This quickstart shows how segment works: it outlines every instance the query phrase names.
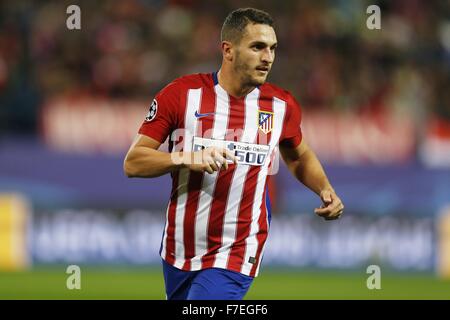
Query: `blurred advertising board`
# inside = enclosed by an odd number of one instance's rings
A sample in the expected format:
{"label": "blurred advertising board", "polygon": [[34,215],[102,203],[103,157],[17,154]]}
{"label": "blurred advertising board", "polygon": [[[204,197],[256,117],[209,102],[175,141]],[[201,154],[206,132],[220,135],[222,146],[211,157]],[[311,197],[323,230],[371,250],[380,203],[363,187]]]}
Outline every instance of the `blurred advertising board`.
{"label": "blurred advertising board", "polygon": [[41,124],[41,132],[46,143],[57,150],[75,153],[90,153],[123,154],[129,147],[138,130],[140,124],[148,111],[145,102],[141,102],[126,100],[113,100],[101,98],[95,98],[82,96],[55,98],[46,102],[42,108],[40,120]]}
{"label": "blurred advertising board", "polygon": [[[434,266],[435,246],[435,236],[433,218],[374,217],[347,215],[341,221],[325,222],[312,214],[301,214],[294,216],[277,216],[273,218],[268,242],[265,250],[264,265],[352,269],[373,264],[383,265],[396,270],[432,270]],[[30,241],[30,251],[35,263],[40,264],[58,263],[77,264],[155,264],[161,262],[158,255],[164,224],[164,213],[141,210],[122,211],[100,210],[84,210],[64,209],[35,214]]]}
{"label": "blurred advertising board", "polygon": [[164,225],[162,213],[134,210],[125,212],[105,210],[87,210],[64,209],[52,211],[42,212],[34,216],[30,245],[30,250],[35,263],[50,263],[137,264],[145,264],[158,262],[158,253]]}
{"label": "blurred advertising board", "polygon": [[322,111],[308,111],[303,113],[302,131],[308,142],[323,162],[352,165],[357,164],[403,164],[409,162],[415,158],[416,138],[414,124],[411,117],[406,115],[400,116],[385,112],[350,113]]}

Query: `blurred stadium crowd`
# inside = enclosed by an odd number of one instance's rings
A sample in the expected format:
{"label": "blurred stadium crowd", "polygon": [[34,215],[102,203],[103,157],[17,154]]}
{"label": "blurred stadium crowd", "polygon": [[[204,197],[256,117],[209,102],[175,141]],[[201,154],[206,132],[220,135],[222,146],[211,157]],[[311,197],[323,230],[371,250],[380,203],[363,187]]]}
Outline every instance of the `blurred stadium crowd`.
{"label": "blurred stadium crowd", "polygon": [[[128,1],[80,1],[82,29],[71,31],[66,28],[66,7],[73,3],[66,1],[2,1],[0,7],[0,133],[35,133],[38,125],[38,113],[42,101],[51,96],[64,94],[75,95],[83,94],[127,98],[142,98],[149,101],[153,95],[174,78],[190,73],[215,71],[220,65],[220,28],[227,12],[241,6],[254,6],[270,12],[275,20],[279,43],[276,62],[269,80],[292,91],[306,110],[310,108],[358,113],[368,110],[388,109],[413,114],[418,123],[431,116],[450,120],[450,9],[447,1],[421,1],[417,0],[373,1],[342,0],[338,1],[251,1],[132,0]],[[381,6],[382,30],[368,30],[366,26],[366,7],[372,3]]]}

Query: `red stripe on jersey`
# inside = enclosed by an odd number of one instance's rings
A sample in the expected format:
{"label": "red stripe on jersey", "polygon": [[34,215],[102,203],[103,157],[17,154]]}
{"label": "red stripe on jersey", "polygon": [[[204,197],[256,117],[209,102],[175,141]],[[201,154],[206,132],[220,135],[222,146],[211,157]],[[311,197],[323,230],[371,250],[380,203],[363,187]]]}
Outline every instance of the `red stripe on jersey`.
{"label": "red stripe on jersey", "polygon": [[195,254],[195,219],[196,213],[198,206],[199,195],[201,190],[203,178],[203,174],[198,172],[191,171],[189,179],[188,188],[189,195],[186,204],[185,211],[185,215],[183,225],[184,230],[183,235],[184,248],[185,256],[185,261],[182,269],[186,271],[190,271],[191,266],[190,261]]}
{"label": "red stripe on jersey", "polygon": [[220,186],[216,185],[210,211],[208,222],[208,252],[202,259],[202,268],[208,268],[212,267],[215,261],[215,255],[222,244],[222,240],[224,216],[231,183],[234,174],[235,168],[234,166],[225,171],[221,171],[218,175],[218,179],[220,182]]}
{"label": "red stripe on jersey", "polygon": [[256,261],[251,269],[250,276],[255,277],[257,268],[260,263],[260,260],[263,247],[264,244],[267,239],[268,234],[267,211],[266,203],[267,181],[266,177],[266,183],[264,188],[263,199],[260,210],[261,210],[261,214],[258,221],[259,231],[257,235],[258,247],[256,255]]}
{"label": "red stripe on jersey", "polygon": [[172,191],[171,198],[168,210],[167,221],[167,234],[165,246],[166,253],[165,256],[165,260],[170,264],[175,264],[175,255],[174,257],[175,251],[175,219],[177,202],[178,194],[178,171],[173,176]]}
{"label": "red stripe on jersey", "polygon": [[212,130],[214,123],[215,118],[214,115],[216,111],[216,95],[213,89],[211,90],[203,90],[202,97],[202,102],[200,108],[199,113],[204,114],[209,114],[211,115],[204,116],[197,119],[198,123],[198,129],[197,134],[201,137],[206,138],[210,138],[212,134]]}
{"label": "red stripe on jersey", "polygon": [[229,101],[230,105],[228,125],[227,129],[227,133],[224,140],[240,141],[244,129],[245,121],[245,109],[246,107],[245,102],[245,98],[238,99],[231,96],[229,96]]}

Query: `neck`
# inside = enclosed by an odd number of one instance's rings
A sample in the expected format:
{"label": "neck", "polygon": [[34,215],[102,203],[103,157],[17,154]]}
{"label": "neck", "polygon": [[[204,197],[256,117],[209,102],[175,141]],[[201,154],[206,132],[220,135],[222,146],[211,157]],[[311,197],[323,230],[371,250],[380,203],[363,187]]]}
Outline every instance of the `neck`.
{"label": "neck", "polygon": [[248,85],[244,84],[242,80],[226,68],[222,67],[217,74],[218,81],[220,85],[226,92],[232,96],[240,98],[246,95],[253,90],[256,86]]}

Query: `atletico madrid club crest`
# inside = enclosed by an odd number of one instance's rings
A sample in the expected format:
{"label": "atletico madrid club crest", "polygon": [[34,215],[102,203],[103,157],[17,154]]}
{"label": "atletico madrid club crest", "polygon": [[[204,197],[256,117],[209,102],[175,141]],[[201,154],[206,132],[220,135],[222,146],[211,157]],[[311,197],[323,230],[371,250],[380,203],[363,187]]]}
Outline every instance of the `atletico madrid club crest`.
{"label": "atletico madrid club crest", "polygon": [[273,121],[274,113],[272,112],[262,111],[258,111],[258,126],[261,131],[265,134],[267,134],[272,131],[273,127]]}
{"label": "atletico madrid club crest", "polygon": [[146,122],[151,121],[155,118],[157,111],[157,102],[155,98],[152,102],[151,107],[150,105],[149,111],[145,119]]}

